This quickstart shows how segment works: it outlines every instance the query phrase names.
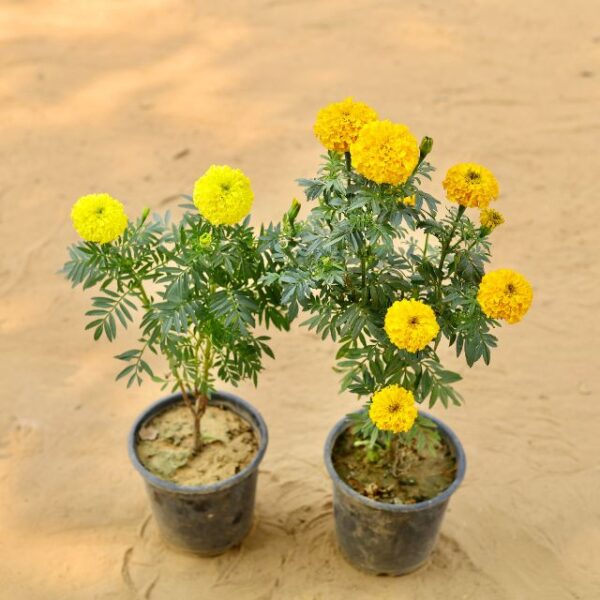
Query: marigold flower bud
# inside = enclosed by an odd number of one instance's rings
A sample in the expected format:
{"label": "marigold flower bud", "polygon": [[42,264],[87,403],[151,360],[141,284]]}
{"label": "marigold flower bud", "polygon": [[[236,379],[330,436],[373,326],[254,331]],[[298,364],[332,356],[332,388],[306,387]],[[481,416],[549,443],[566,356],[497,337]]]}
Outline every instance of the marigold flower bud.
{"label": "marigold flower bud", "polygon": [[301,205],[299,201],[295,198],[292,201],[292,202],[291,206],[287,213],[288,218],[291,224],[292,223],[293,223],[297,217],[301,208]]}
{"label": "marigold flower bud", "polygon": [[420,144],[420,162],[432,151],[433,143],[433,139],[427,136],[424,136]]}

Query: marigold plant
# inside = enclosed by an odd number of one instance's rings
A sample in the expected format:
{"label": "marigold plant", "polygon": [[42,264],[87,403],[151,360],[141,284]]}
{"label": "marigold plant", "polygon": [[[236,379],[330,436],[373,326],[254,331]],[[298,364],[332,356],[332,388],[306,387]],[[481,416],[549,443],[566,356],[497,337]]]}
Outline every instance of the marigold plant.
{"label": "marigold plant", "polygon": [[115,356],[125,364],[116,377],[126,379],[128,386],[141,383],[145,377],[181,393],[194,421],[194,446],[197,452],[202,446],[201,421],[216,379],[236,385],[248,377],[256,384],[264,354],[273,357],[268,336],[255,334],[255,326],[261,323],[287,329],[288,321],[280,305],[281,289],[278,282],[263,283],[264,275],[274,272],[275,265],[266,246],[259,244],[259,237],[250,226],[248,214],[253,198],[249,180],[241,171],[223,166],[212,166],[196,183],[193,197],[185,196],[184,212],[180,222],[172,223],[169,216],[150,215],[148,209],[134,222],[128,222],[122,204],[106,194],[84,196],[75,203],[72,213],[74,227],[84,240],[69,248],[70,258],[62,270],[73,285],[98,290],[86,315],[90,319],[85,329],[92,330],[95,341],[105,336],[112,343],[120,329],[135,323],[139,328],[138,345]]}
{"label": "marigold plant", "polygon": [[[288,213],[284,226],[270,226],[264,236],[284,270],[266,275],[267,282],[280,284],[292,317],[302,308],[310,315],[304,325],[339,344],[336,369],[342,374],[341,389],[369,399],[357,420],[356,433],[366,438],[371,447],[413,444],[419,450],[437,444],[437,433],[431,422],[417,413],[416,404],[461,405],[461,396],[452,386],[462,377],[442,365],[437,351],[442,343],[451,346],[471,366],[482,359],[487,365],[497,341],[493,333],[501,318],[513,324],[527,312],[531,302],[531,287],[521,275],[505,270],[484,274],[490,255],[490,233],[504,219],[487,205],[498,198],[499,186],[490,169],[474,163],[462,163],[450,168],[442,183],[448,199],[459,206],[439,201],[421,188],[435,170],[426,159],[432,148],[432,140],[425,136],[419,145],[407,126],[374,119],[364,125],[346,152],[330,148],[316,177],[299,180],[312,207],[305,220],[294,222]],[[482,209],[480,224],[479,210],[473,219],[466,213],[469,208]]]}

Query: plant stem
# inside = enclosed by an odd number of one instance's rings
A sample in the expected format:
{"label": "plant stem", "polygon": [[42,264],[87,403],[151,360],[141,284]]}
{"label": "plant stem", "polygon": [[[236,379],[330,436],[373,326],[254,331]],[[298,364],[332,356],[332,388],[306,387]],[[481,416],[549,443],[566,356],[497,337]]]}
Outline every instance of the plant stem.
{"label": "plant stem", "polygon": [[449,234],[447,238],[442,246],[440,254],[440,262],[438,268],[441,271],[452,240],[458,224],[463,215],[467,208],[461,205],[458,209]]}
{"label": "plant stem", "polygon": [[196,391],[200,389],[201,383],[201,374],[199,355],[201,346],[205,339],[202,334],[198,333],[197,338],[196,344],[194,348],[195,366],[194,388]]}
{"label": "plant stem", "polygon": [[348,184],[350,184],[350,175],[352,168],[351,155],[349,151],[344,152],[346,168],[348,172]]}
{"label": "plant stem", "polygon": [[193,437],[194,451],[197,455],[201,451],[202,447],[202,442],[201,429],[200,424],[202,415],[197,412],[194,412],[194,418],[193,422],[194,426]]}
{"label": "plant stem", "polygon": [[438,267],[438,278],[435,291],[435,296],[437,301],[441,301],[441,290],[443,281],[445,278],[443,268],[446,257],[449,251],[450,247],[456,228],[466,209],[464,206],[459,206],[457,213],[448,236],[442,245],[440,252],[440,259]]}
{"label": "plant stem", "polygon": [[212,351],[213,347],[210,338],[207,338],[205,347],[204,352],[203,378],[206,386],[208,386],[208,381],[212,364]]}
{"label": "plant stem", "polygon": [[351,183],[352,168],[351,155],[349,151],[344,152],[346,171],[346,178],[347,192],[346,197],[349,198],[349,190]]}
{"label": "plant stem", "polygon": [[[478,236],[472,241],[466,249],[466,252],[470,252],[476,245],[482,242],[485,238],[485,237]],[[458,240],[455,244],[450,247],[449,252],[455,250],[460,244],[463,240]]]}
{"label": "plant stem", "polygon": [[[202,444],[200,426],[200,422],[202,415],[198,410],[198,401],[194,404],[191,399],[182,378],[180,377],[176,368],[172,366],[172,371],[177,381],[177,383],[181,391],[184,402],[187,408],[191,411],[193,420],[193,447],[196,454],[200,451]],[[198,399],[198,395],[196,392],[195,394]]]}
{"label": "plant stem", "polygon": [[181,380],[176,373],[177,382],[182,393],[182,396],[185,404],[191,411],[195,417],[195,413],[194,406],[191,401],[188,393],[182,380]]}
{"label": "plant stem", "polygon": [[398,477],[400,473],[398,469],[400,460],[400,447],[399,449],[400,441],[400,434],[393,434],[391,445],[392,463],[392,473],[394,477]]}
{"label": "plant stem", "polygon": [[145,308],[149,308],[151,306],[151,302],[144,288],[143,284],[136,274],[134,274],[134,278],[137,287],[140,293],[140,296],[142,300],[143,304]]}
{"label": "plant stem", "polygon": [[208,385],[210,369],[212,365],[212,342],[207,338],[204,350],[203,379],[200,384],[201,389],[195,391],[194,424],[194,449],[196,453],[200,452],[202,448],[201,420],[207,409],[209,399],[208,390]]}
{"label": "plant stem", "polygon": [[428,246],[429,242],[429,233],[430,232],[426,233],[424,246],[423,251],[423,257],[427,257]]}
{"label": "plant stem", "polygon": [[366,284],[367,266],[367,262],[366,257],[364,251],[361,254],[361,276],[362,300],[361,305],[366,306],[368,299],[368,289]]}

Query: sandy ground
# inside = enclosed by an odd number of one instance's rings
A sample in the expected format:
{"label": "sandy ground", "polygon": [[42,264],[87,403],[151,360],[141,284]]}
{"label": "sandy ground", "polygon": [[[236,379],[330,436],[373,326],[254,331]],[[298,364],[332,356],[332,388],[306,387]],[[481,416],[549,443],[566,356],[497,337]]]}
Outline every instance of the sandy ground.
{"label": "sandy ground", "polygon": [[[0,415],[0,598],[10,600],[128,599],[361,599],[592,600],[600,597],[600,506],[597,355],[600,260],[597,243],[600,215],[597,150],[600,90],[600,24],[595,0],[329,1],[103,1],[3,0],[0,4],[0,312],[2,399]],[[129,392],[113,380],[117,365],[110,357],[129,346],[129,338],[95,344],[83,329],[87,298],[56,275],[68,243],[76,239],[67,213],[79,194],[106,190],[124,201],[133,215],[147,205],[160,211],[176,205],[173,195],[190,191],[194,181],[212,162],[238,165],[250,175],[256,192],[255,223],[278,218],[298,191],[293,179],[314,173],[320,151],[310,129],[321,105],[351,94],[374,105],[382,115],[409,124],[416,134],[434,137],[438,185],[448,165],[465,160],[481,161],[497,173],[502,189],[501,208],[509,223],[495,233],[495,266],[515,266],[534,282],[535,306],[522,325],[503,328],[491,368],[459,366],[467,377],[460,387],[468,402],[463,409],[434,410],[457,430],[468,452],[469,468],[465,483],[452,500],[437,550],[429,567],[403,579],[375,578],[354,571],[338,556],[333,537],[329,482],[321,461],[322,442],[333,423],[356,404],[352,397],[337,397],[337,378],[331,369],[333,348],[301,329],[275,338],[278,361],[269,363],[258,390],[243,385],[242,394],[261,409],[270,427],[271,443],[260,477],[256,527],[242,548],[215,559],[201,559],[168,551],[157,536],[140,479],[127,460],[124,440],[133,418],[160,393],[150,385]]]}

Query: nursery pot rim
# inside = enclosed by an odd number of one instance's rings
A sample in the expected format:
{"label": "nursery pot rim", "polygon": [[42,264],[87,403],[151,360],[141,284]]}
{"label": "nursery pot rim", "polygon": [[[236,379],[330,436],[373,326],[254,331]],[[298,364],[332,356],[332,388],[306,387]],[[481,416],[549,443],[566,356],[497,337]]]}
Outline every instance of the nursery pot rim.
{"label": "nursery pot rim", "polygon": [[[259,465],[263,458],[268,444],[268,431],[264,419],[257,409],[245,400],[231,393],[222,391],[215,391],[210,395],[209,406],[225,406],[250,423],[259,438],[259,446],[255,455],[251,462],[238,473],[224,480],[204,485],[190,486],[182,485],[162,479],[149,471],[141,462],[136,451],[136,443],[138,433],[143,424],[169,406],[183,400],[182,394],[178,392],[170,394],[160,399],[149,406],[136,418],[128,436],[128,453],[132,464],[148,484],[169,492],[196,494],[209,494],[227,489],[234,486],[257,470]],[[249,415],[251,420],[244,413],[237,410],[238,406]]]}
{"label": "nursery pot rim", "polygon": [[[419,411],[419,414],[429,419],[435,423],[453,447],[455,453],[457,469],[455,477],[450,486],[434,498],[413,504],[392,504],[377,501],[364,496],[343,481],[335,469],[332,459],[332,452],[337,438],[353,424],[348,414],[337,422],[330,432],[326,440],[324,452],[324,457],[326,468],[335,485],[345,494],[366,505],[375,509],[397,513],[427,510],[447,501],[461,484],[466,472],[466,458],[463,447],[458,437],[449,426],[439,419],[423,411]],[[359,410],[351,414],[359,414]]]}

